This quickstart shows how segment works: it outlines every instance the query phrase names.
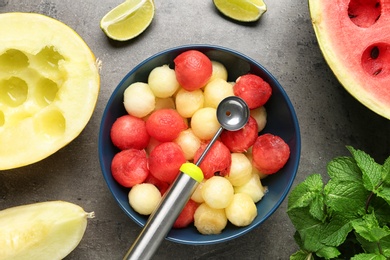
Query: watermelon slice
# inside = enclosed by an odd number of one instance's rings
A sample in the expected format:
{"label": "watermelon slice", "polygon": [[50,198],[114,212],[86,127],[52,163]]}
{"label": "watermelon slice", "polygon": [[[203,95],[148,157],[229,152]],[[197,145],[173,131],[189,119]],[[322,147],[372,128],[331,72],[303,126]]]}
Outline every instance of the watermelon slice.
{"label": "watermelon slice", "polygon": [[310,13],[315,33],[321,50],[325,59],[335,75],[347,91],[364,105],[381,116],[390,119],[390,0],[334,0],[330,1],[318,0],[309,0],[309,5]]}

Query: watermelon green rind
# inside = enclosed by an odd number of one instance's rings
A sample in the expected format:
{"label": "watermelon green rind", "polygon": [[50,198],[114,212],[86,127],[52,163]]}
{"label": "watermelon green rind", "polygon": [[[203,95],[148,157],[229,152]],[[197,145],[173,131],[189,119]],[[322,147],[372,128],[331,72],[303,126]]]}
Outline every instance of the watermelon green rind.
{"label": "watermelon green rind", "polygon": [[[390,54],[390,1],[385,0],[381,2],[381,15],[372,25],[365,27],[357,26],[348,15],[348,7],[351,0],[334,0],[330,1],[316,0],[309,0],[309,8],[313,26],[318,42],[320,48],[326,61],[339,81],[349,93],[364,105],[381,116],[390,119],[390,59],[388,58]],[[372,65],[372,59],[370,60],[363,58],[363,53],[368,52],[372,46],[385,46],[385,63],[383,68],[378,75],[374,75],[370,70],[377,65]]]}

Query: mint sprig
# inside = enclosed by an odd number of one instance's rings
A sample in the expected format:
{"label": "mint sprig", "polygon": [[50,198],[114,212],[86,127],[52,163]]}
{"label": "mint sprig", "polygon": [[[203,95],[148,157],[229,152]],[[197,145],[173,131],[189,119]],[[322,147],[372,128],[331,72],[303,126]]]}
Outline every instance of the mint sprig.
{"label": "mint sprig", "polygon": [[290,256],[290,260],[331,259],[374,260],[390,259],[390,156],[382,165],[377,163],[372,157],[360,150],[346,146],[352,156],[338,157],[329,162],[327,166],[327,172],[330,177],[326,185],[320,174],[312,174],[294,188],[289,195],[287,213],[296,230],[294,237],[300,248],[299,251]]}

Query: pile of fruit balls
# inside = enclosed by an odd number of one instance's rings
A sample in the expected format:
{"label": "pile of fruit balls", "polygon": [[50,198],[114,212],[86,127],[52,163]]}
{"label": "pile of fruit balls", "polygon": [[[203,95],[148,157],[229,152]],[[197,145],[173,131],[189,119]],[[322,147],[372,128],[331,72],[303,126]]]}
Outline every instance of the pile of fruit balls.
{"label": "pile of fruit balls", "polygon": [[216,114],[216,109],[220,101],[229,96],[237,95],[245,101],[250,109],[250,118],[246,125],[238,131],[223,131],[199,166],[204,174],[204,180],[200,183],[174,224],[173,228],[183,228],[193,223],[201,234],[217,234],[223,231],[229,221],[236,226],[248,226],[257,215],[256,203],[265,195],[267,189],[260,183],[263,177],[275,173],[284,166],[290,155],[290,148],[280,137],[268,133],[257,135],[266,125],[266,112],[264,105],[273,93],[270,85],[257,75],[249,74],[242,75],[234,82],[227,82],[227,69],[219,62],[210,60],[205,54],[196,50],[189,50],[178,55],[174,60],[174,70],[167,65],[154,68],[149,74],[147,83],[137,82],[130,85],[124,92],[124,104],[127,114],[117,118],[111,129],[111,139],[114,145],[121,150],[113,158],[111,168],[113,178],[124,187],[131,188],[128,196],[131,207],[140,214],[149,215],[157,206],[162,197],[179,173],[179,169],[183,163],[190,162],[195,163],[220,127]]}

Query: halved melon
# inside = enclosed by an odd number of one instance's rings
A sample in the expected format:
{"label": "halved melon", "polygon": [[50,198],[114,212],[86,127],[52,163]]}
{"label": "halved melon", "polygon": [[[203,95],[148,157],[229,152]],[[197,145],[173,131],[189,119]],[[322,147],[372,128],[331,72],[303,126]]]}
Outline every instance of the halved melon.
{"label": "halved melon", "polygon": [[314,29],[322,52],[328,64],[340,82],[350,94],[371,110],[384,117],[390,119],[390,0],[334,0],[330,1],[318,0],[309,0],[309,8]]}
{"label": "halved melon", "polygon": [[0,159],[0,170],[14,168],[33,163],[45,158],[63,147],[79,135],[88,122],[94,110],[98,97],[100,82],[98,66],[94,55],[87,45],[75,31],[63,23],[43,15],[30,13],[2,13],[0,17]]}
{"label": "halved melon", "polygon": [[85,232],[87,225],[87,218],[94,218],[94,212],[87,213],[79,206],[70,202],[60,201],[50,201],[18,206],[6,209],[0,211],[0,259],[5,260],[58,259],[62,259],[77,247],[81,240]]}

